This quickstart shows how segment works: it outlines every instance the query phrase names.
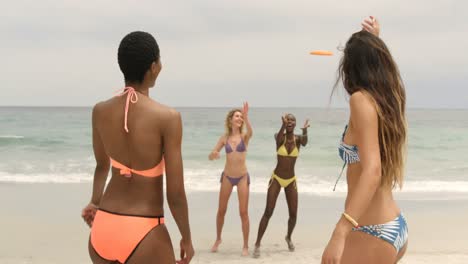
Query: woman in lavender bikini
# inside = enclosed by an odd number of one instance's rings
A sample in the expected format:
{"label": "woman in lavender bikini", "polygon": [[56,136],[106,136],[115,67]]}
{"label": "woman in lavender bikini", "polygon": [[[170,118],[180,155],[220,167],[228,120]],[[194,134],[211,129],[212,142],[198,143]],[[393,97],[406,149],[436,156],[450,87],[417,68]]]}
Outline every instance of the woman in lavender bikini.
{"label": "woman in lavender bikini", "polygon": [[[222,241],[221,236],[225,216],[227,209],[228,202],[234,186],[236,186],[239,200],[239,211],[242,223],[243,243],[242,255],[247,257],[248,253],[249,221],[248,210],[249,191],[250,177],[247,170],[246,163],[247,146],[252,135],[252,128],[248,118],[248,103],[244,103],[243,110],[237,109],[233,109],[227,114],[225,122],[225,128],[226,132],[219,139],[215,147],[209,155],[209,160],[219,159],[221,150],[224,146],[226,154],[226,163],[220,179],[221,187],[220,186],[219,204],[216,221],[217,231],[217,235],[216,240],[210,251],[217,252],[218,248]],[[245,124],[247,130],[244,134],[243,130]]]}

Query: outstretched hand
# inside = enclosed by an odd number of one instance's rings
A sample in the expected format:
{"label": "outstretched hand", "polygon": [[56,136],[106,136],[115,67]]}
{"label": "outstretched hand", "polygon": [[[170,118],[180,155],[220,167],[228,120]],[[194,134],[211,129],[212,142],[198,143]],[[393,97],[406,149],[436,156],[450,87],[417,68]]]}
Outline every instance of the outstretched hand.
{"label": "outstretched hand", "polygon": [[212,151],[209,156],[209,160],[216,160],[220,158],[220,153],[216,151]]}
{"label": "outstretched hand", "polygon": [[249,105],[248,102],[244,102],[243,105],[243,111],[244,119],[248,118]]}
{"label": "outstretched hand", "polygon": [[89,203],[82,211],[81,216],[85,222],[89,227],[92,227],[93,221],[98,208],[95,204],[91,203]]}
{"label": "outstretched hand", "polygon": [[375,17],[371,16],[368,17],[367,17],[361,22],[362,28],[362,29],[367,31],[373,34],[378,37],[379,37],[380,31],[380,25],[378,21]]}
{"label": "outstretched hand", "polygon": [[282,118],[282,122],[284,126],[286,126],[288,121],[287,120],[287,114],[285,114],[280,118]]}
{"label": "outstretched hand", "polygon": [[302,128],[300,129],[304,129],[302,130],[309,128],[310,127],[309,120],[310,119],[306,119],[306,120]]}

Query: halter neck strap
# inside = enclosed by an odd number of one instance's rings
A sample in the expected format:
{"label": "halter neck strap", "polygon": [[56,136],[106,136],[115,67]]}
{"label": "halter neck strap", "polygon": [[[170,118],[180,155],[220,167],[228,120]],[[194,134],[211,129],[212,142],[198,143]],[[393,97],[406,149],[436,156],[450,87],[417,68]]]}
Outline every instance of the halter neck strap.
{"label": "halter neck strap", "polygon": [[125,109],[124,128],[127,133],[129,133],[128,127],[127,124],[128,117],[128,113],[130,102],[132,103],[136,103],[138,100],[138,95],[136,91],[133,87],[126,87],[118,91],[119,92],[117,96],[122,96],[127,95]]}

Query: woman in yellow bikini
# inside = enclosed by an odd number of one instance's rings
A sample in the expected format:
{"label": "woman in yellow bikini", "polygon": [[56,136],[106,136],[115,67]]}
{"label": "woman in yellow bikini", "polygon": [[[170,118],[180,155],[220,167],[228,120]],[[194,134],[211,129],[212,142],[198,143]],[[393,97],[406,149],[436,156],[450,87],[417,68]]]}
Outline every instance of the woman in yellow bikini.
{"label": "woman in yellow bikini", "polygon": [[275,134],[277,153],[277,164],[269,183],[266,208],[260,223],[254,252],[254,257],[258,258],[260,255],[260,248],[261,240],[267,227],[269,220],[273,213],[278,195],[282,188],[284,188],[285,193],[289,210],[288,231],[285,239],[288,245],[289,251],[294,251],[295,248],[291,238],[292,233],[296,224],[298,197],[296,179],[294,169],[297,158],[299,154],[299,148],[306,145],[308,141],[307,136],[307,129],[310,125],[307,119],[302,129],[302,135],[295,135],[294,130],[296,123],[296,118],[291,114],[286,114],[282,119],[282,124],[281,128],[277,134]]}

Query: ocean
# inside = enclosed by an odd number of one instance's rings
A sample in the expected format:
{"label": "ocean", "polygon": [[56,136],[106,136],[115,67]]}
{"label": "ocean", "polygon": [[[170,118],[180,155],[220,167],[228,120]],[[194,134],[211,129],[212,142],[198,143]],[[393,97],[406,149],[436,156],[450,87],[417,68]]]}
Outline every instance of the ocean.
{"label": "ocean", "polygon": [[[0,183],[27,183],[32,184],[45,183],[70,184],[91,182],[95,165],[91,142],[91,108],[81,107],[0,107]],[[348,120],[348,110],[342,109],[293,108],[251,108],[250,117],[254,132],[248,148],[247,165],[252,179],[251,192],[266,193],[267,185],[276,161],[274,134],[279,130],[281,123],[281,115],[285,113],[293,113],[297,119],[296,133],[301,133],[300,128],[307,117],[310,119],[309,144],[301,149],[296,168],[300,193],[322,196],[344,195],[346,188],[346,180],[343,176],[334,193],[332,190],[342,165],[337,148],[340,137]],[[433,199],[446,199],[468,194],[468,163],[465,155],[468,148],[468,110],[446,110],[423,109],[419,110],[408,110],[409,139],[407,163],[404,187],[400,192]],[[229,108],[178,108],[182,115],[184,128],[183,147],[184,172],[187,192],[219,191],[219,178],[224,166],[224,152],[218,161],[209,161],[207,157],[224,130],[224,119]]]}

